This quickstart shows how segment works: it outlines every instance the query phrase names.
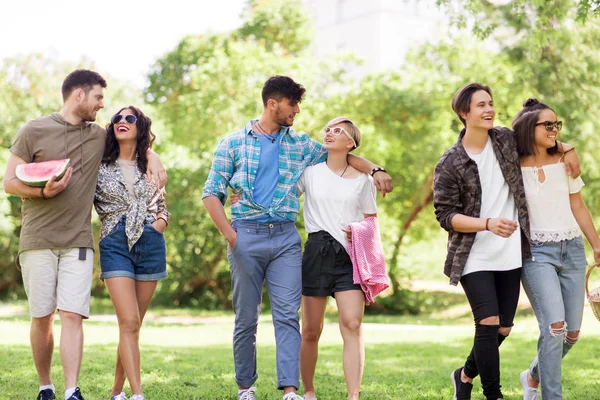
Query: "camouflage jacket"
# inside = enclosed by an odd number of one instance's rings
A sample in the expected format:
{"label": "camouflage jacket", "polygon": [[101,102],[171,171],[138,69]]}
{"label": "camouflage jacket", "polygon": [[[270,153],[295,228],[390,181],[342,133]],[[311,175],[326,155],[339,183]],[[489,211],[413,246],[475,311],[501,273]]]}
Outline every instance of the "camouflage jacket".
{"label": "camouflage jacket", "polygon": [[[451,219],[457,214],[479,218],[480,214],[482,192],[477,165],[468,155],[463,146],[461,140],[466,132],[463,128],[456,144],[446,151],[436,166],[434,173],[434,205],[436,217],[441,226],[448,232],[447,256],[443,272],[450,278],[450,284],[457,285],[462,275],[466,262],[475,239],[477,233],[462,233],[452,230]],[[518,213],[518,221],[521,233],[522,258],[531,258],[529,238],[529,219],[519,159],[514,134],[510,129],[502,127],[496,127],[489,130],[492,146],[504,177],[514,198]]]}

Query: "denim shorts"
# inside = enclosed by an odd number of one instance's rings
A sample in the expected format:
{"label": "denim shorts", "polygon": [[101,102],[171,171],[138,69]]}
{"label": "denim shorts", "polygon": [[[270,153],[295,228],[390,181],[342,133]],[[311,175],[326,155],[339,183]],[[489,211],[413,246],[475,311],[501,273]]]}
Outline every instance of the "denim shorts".
{"label": "denim shorts", "polygon": [[335,293],[350,290],[357,290],[362,291],[361,286],[353,283],[353,266],[350,258],[344,247],[326,231],[318,231],[320,232],[310,233],[305,244],[302,263],[302,294],[305,296],[330,296],[335,297]]}
{"label": "denim shorts", "polygon": [[128,277],[138,281],[155,281],[167,277],[166,266],[166,245],[163,233],[156,230],[149,223],[145,223],[143,234],[129,251],[125,228],[125,219],[122,219],[115,227],[112,232],[102,239],[99,244],[100,251],[101,279],[117,277]]}

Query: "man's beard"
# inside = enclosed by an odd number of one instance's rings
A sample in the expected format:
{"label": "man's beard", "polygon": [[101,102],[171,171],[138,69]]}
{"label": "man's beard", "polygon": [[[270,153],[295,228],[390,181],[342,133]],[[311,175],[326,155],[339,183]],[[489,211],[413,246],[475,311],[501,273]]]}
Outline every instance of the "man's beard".
{"label": "man's beard", "polygon": [[292,126],[293,124],[293,120],[291,124],[288,124],[287,121],[288,117],[287,116],[285,117],[278,116],[277,120],[275,121],[278,125],[283,126]]}
{"label": "man's beard", "polygon": [[85,107],[81,106],[80,107],[77,111],[77,115],[85,122],[92,122],[96,120],[96,115],[95,117],[93,108],[91,109],[83,108]]}

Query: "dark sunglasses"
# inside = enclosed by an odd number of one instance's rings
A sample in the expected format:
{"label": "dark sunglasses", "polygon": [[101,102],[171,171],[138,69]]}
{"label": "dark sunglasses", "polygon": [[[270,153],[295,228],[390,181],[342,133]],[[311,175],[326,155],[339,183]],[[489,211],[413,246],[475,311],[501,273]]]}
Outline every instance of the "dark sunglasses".
{"label": "dark sunglasses", "polygon": [[552,121],[542,121],[544,122],[540,122],[536,123],[536,126],[541,125],[543,125],[547,131],[553,131],[556,127],[557,131],[560,131],[562,128],[562,121],[550,122]]}
{"label": "dark sunglasses", "polygon": [[113,116],[111,120],[112,124],[116,124],[118,123],[124,118],[126,123],[130,124],[134,124],[138,121],[135,115],[124,115],[118,114]]}

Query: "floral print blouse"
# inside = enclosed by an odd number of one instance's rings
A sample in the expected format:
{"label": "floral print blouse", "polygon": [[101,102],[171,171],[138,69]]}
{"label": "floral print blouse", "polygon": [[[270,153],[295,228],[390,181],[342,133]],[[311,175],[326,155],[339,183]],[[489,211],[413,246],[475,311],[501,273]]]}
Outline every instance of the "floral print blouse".
{"label": "floral print blouse", "polygon": [[102,222],[100,241],[109,234],[124,216],[126,215],[125,230],[128,241],[129,251],[142,235],[145,223],[151,223],[155,221],[158,214],[163,214],[168,221],[170,215],[167,210],[165,202],[165,189],[160,189],[143,174],[137,167],[135,168],[134,185],[135,199],[131,197],[127,188],[126,181],[119,164],[115,162],[110,164],[102,163],[99,170],[94,202],[95,208]]}

